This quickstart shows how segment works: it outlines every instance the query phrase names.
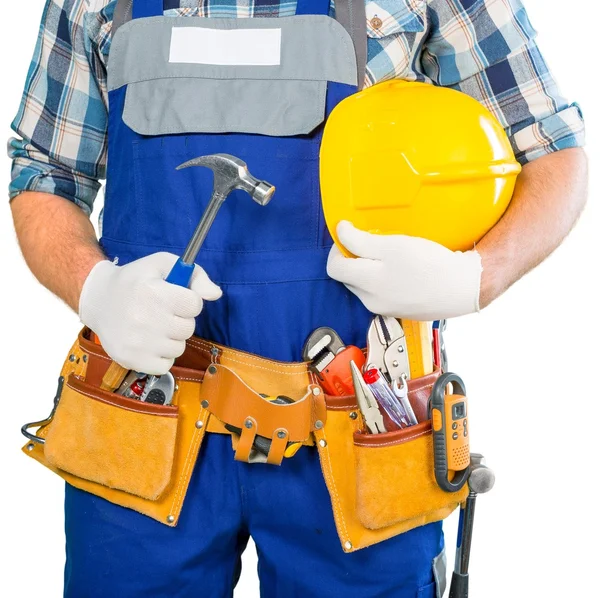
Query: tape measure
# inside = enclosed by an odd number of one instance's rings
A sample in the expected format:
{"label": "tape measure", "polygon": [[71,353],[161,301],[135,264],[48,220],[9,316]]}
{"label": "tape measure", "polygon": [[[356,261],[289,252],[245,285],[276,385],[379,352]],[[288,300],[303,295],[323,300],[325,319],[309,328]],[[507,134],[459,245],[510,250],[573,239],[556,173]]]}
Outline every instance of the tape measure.
{"label": "tape measure", "polygon": [[418,378],[430,374],[434,371],[432,348],[431,340],[429,334],[429,323],[407,320],[400,320],[405,334],[410,370],[411,379]]}

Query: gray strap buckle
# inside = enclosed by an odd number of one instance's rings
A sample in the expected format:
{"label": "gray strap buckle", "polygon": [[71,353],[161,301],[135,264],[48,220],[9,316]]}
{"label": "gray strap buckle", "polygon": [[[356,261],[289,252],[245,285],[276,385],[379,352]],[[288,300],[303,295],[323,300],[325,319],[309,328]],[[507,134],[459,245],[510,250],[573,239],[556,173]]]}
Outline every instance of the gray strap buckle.
{"label": "gray strap buckle", "polygon": [[60,399],[65,380],[63,376],[61,376],[58,381],[58,386],[54,401],[53,409],[50,415],[45,420],[25,424],[21,429],[22,434],[30,441],[41,445],[45,444],[45,439],[38,436],[28,431],[33,428],[40,428],[51,423],[55,415]]}

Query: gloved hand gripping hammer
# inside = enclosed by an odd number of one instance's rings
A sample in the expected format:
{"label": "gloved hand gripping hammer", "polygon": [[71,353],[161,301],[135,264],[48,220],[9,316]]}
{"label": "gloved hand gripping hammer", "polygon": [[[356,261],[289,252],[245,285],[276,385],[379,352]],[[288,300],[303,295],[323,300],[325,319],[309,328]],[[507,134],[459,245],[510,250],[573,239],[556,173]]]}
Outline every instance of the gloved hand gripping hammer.
{"label": "gloved hand gripping hammer", "polygon": [[[198,254],[220,208],[231,192],[237,188],[246,191],[256,203],[265,207],[270,201],[275,191],[275,187],[264,181],[260,181],[251,175],[245,162],[231,155],[225,154],[215,154],[196,158],[178,166],[177,171],[194,166],[203,166],[212,169],[214,174],[213,194],[198,226],[183,255],[177,262],[166,279],[167,282],[188,288],[194,269],[194,264]],[[102,389],[112,392],[120,386],[128,371],[114,361],[107,371],[102,382]]]}

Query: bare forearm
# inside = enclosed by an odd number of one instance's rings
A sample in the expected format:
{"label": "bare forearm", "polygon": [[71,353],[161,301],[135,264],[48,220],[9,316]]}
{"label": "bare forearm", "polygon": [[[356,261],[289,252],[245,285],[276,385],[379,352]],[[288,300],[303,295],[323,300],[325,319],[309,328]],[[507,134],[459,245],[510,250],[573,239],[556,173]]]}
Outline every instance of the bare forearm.
{"label": "bare forearm", "polygon": [[79,298],[83,284],[92,267],[101,260],[106,259],[98,243],[93,227],[85,213],[76,205],[60,197],[43,193],[27,192],[21,194],[11,201],[11,207],[17,235],[23,255],[29,267],[40,283],[67,303],[73,310],[78,311]]}
{"label": "bare forearm", "polygon": [[480,298],[482,309],[499,296],[521,277],[540,263],[559,245],[574,225],[585,204],[587,193],[587,160],[583,150],[578,148],[560,151],[541,158],[525,166],[517,181],[514,195],[509,208],[499,223],[478,243],[477,248],[482,257],[483,269]]}

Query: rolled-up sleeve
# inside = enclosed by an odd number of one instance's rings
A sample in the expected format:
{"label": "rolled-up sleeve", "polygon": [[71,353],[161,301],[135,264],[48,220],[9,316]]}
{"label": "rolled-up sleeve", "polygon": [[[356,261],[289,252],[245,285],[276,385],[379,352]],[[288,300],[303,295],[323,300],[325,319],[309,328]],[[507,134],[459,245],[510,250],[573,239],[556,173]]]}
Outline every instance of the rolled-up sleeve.
{"label": "rolled-up sleeve", "polygon": [[19,137],[9,139],[8,153],[13,162],[9,195],[11,199],[25,191],[46,192],[66,198],[90,213],[106,169],[106,137],[107,121],[105,69],[86,34],[87,19],[94,17],[88,13],[88,0],[49,0],[45,6],[35,51],[27,77],[20,107],[11,127]]}
{"label": "rolled-up sleeve", "polygon": [[542,156],[563,149],[582,146],[585,141],[585,129],[581,110],[577,104],[571,103],[563,96],[536,43],[536,33],[520,0],[432,0],[429,4],[431,32],[425,45],[422,60],[423,71],[435,83],[465,92],[479,101],[493,113],[505,129],[519,163],[524,164]]}

